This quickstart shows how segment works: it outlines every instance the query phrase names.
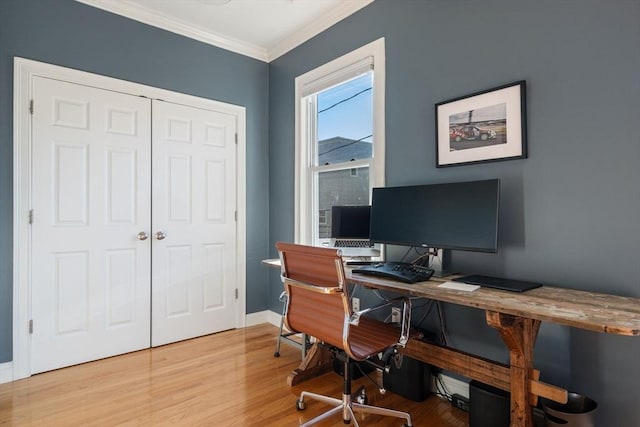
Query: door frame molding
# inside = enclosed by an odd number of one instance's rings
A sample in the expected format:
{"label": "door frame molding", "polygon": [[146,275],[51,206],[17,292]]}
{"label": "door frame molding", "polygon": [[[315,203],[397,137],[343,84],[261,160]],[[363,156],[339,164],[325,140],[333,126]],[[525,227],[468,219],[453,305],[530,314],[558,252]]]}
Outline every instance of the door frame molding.
{"label": "door frame molding", "polygon": [[32,150],[30,102],[33,94],[32,79],[37,76],[134,95],[200,108],[225,112],[237,116],[237,262],[238,295],[235,324],[237,328],[245,327],[246,309],[246,111],[245,107],[171,91],[154,87],[23,58],[15,57],[14,62],[13,129],[13,321],[13,380],[29,377],[31,373],[31,344],[29,326],[31,315],[31,232],[29,221],[29,211],[32,205],[32,168],[31,164]]}

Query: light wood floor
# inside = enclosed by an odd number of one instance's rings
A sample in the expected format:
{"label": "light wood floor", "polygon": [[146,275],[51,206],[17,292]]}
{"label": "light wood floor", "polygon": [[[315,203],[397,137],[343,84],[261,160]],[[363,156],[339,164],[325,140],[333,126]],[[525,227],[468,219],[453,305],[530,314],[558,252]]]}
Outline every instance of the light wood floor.
{"label": "light wood floor", "polygon": [[[286,384],[286,377],[300,362],[300,351],[283,343],[280,358],[273,358],[277,328],[266,324],[221,333],[37,375],[27,379],[0,385],[0,426],[15,426],[294,426],[328,409],[326,405],[309,400],[306,411],[296,412],[295,402],[300,391],[308,390],[337,397],[341,394],[341,379],[336,373],[329,373],[290,389]],[[366,386],[370,403],[411,412],[415,426],[465,427],[469,424],[467,414],[450,406],[447,402],[434,396],[419,404],[391,393],[382,396],[368,379],[355,380],[354,389],[362,383]],[[398,426],[402,423],[397,419],[367,415],[365,419],[358,416],[364,426]],[[344,426],[339,416],[321,425],[326,426]]]}

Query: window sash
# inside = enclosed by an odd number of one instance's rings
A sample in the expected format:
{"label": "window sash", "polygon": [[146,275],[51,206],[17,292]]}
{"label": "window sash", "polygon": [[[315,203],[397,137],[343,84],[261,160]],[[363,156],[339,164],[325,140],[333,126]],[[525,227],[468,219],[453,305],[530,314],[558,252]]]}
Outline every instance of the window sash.
{"label": "window sash", "polygon": [[300,96],[304,98],[318,93],[341,84],[370,71],[374,69],[373,56],[367,56],[367,57],[336,71],[334,71],[315,80],[304,83],[301,87],[301,91]]}
{"label": "window sash", "polygon": [[[294,238],[297,243],[313,244],[318,224],[317,196],[318,182],[318,173],[327,170],[340,170],[368,166],[369,170],[369,190],[375,187],[384,186],[385,118],[384,101],[385,69],[384,46],[384,37],[339,58],[297,77],[295,83],[296,114],[295,127],[295,196],[294,205],[295,211]],[[315,139],[317,132],[315,116],[317,113],[316,102],[310,102],[310,98],[319,92],[356,77],[374,68],[372,94],[373,122],[373,158],[328,165],[316,165],[318,145]]]}
{"label": "window sash", "polygon": [[320,183],[320,177],[323,173],[332,172],[348,171],[351,179],[356,179],[351,171],[354,169],[358,170],[365,168],[369,168],[369,194],[366,196],[370,204],[372,191],[371,178],[372,164],[371,159],[365,159],[355,162],[346,162],[338,164],[318,166],[309,168],[309,172],[312,176],[311,180],[313,184],[309,191],[311,195],[310,200],[311,206],[310,210],[312,215],[310,222],[311,240],[305,243],[316,245],[323,243],[326,239],[321,238],[319,231],[321,223],[320,216],[321,207],[320,192],[321,188]]}

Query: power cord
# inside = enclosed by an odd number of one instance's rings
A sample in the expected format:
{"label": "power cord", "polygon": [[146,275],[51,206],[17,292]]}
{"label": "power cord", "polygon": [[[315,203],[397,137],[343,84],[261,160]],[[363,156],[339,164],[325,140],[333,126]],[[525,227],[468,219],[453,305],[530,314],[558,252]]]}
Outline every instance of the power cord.
{"label": "power cord", "polygon": [[424,314],[422,316],[416,323],[420,327],[433,308],[434,302],[433,300],[428,300],[424,305],[415,307],[416,309],[424,307],[427,307]]}
{"label": "power cord", "polygon": [[409,249],[408,249],[400,260],[400,262],[404,262],[405,259],[409,254],[412,250],[415,250],[415,247],[409,247]]}
{"label": "power cord", "polygon": [[440,330],[443,343],[446,347],[448,344],[448,339],[446,333],[445,321],[444,318],[441,307],[441,302],[437,300],[436,305],[437,311],[440,324]]}
{"label": "power cord", "polygon": [[355,365],[362,375],[366,376],[373,384],[377,387],[381,394],[383,394],[387,391],[384,388],[384,386],[379,384],[375,379],[370,376],[368,372],[365,372],[362,368],[359,363],[355,363]]}
{"label": "power cord", "polygon": [[436,394],[436,395],[444,398],[451,403],[453,399],[453,396],[447,391],[443,381],[440,375],[435,375],[434,378],[434,384],[436,389],[434,394]]}

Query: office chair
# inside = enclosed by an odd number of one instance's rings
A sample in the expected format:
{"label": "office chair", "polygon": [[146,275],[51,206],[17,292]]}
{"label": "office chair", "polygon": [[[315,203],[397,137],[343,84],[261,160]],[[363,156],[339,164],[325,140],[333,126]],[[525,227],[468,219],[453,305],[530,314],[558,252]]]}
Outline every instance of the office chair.
{"label": "office chair", "polygon": [[[285,291],[283,291],[278,299],[283,303],[283,305],[279,327],[279,331],[276,343],[276,349],[274,353],[274,357],[280,357],[280,352],[281,342],[284,341],[293,346],[301,349],[301,356],[303,360],[306,356],[307,349],[309,348],[310,344],[309,340],[306,334],[299,334],[295,332],[285,331],[285,321],[287,301],[287,295]],[[300,335],[299,341],[295,340],[292,336],[295,336]]]}
{"label": "office chair", "polygon": [[380,353],[388,353],[398,345],[404,345],[411,336],[418,335],[409,329],[410,317],[410,298],[398,298],[404,302],[404,317],[400,328],[362,315],[383,307],[390,306],[395,300],[376,307],[354,313],[352,309],[340,250],[278,242],[276,246],[279,252],[282,266],[282,273],[287,299],[285,321],[289,330],[307,334],[326,346],[330,346],[340,360],[344,362],[342,400],[305,391],[302,392],[296,406],[298,410],[304,410],[306,406],[305,398],[310,398],[336,407],[303,424],[303,426],[310,426],[335,414],[342,413],[343,421],[346,425],[352,421],[358,426],[354,412],[361,412],[405,419],[405,426],[412,426],[410,414],[400,411],[367,405],[352,396],[351,389],[351,362],[370,360]]}

